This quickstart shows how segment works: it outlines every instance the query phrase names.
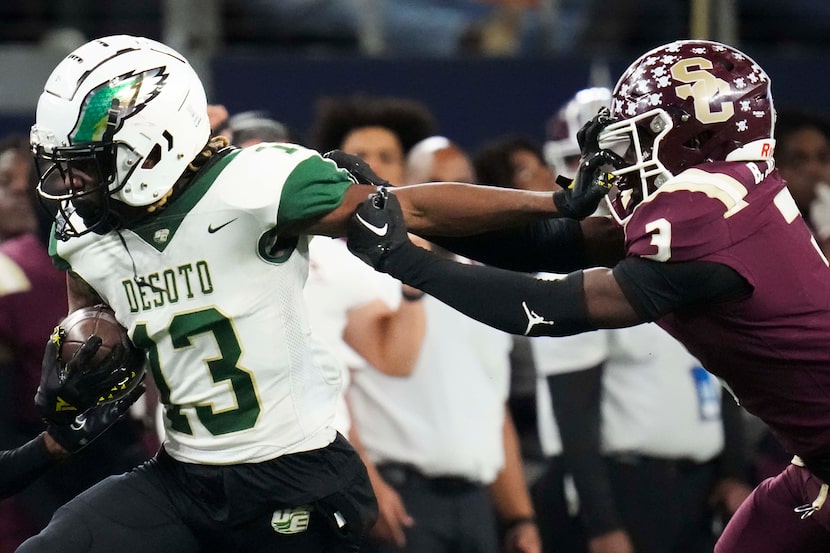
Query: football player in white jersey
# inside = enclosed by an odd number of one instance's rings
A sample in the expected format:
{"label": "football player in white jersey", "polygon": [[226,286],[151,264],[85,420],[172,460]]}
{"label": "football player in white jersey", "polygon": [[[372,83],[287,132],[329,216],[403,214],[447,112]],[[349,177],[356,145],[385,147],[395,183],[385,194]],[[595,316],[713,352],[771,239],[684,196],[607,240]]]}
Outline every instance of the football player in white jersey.
{"label": "football player in white jersey", "polygon": [[[93,40],[68,55],[53,71],[40,98],[30,139],[39,171],[38,195],[56,214],[51,252],[56,263],[68,271],[69,311],[100,302],[110,305],[135,345],[147,351],[150,368],[165,408],[165,440],[156,458],[127,474],[105,480],[59,510],[48,527],[20,547],[19,552],[277,551],[352,551],[375,517],[376,505],[360,458],[331,425],[340,388],[339,372],[316,365],[312,356],[302,290],[308,269],[308,244],[311,234],[343,235],[352,212],[376,187],[357,183],[378,180],[358,159],[333,153],[329,160],[309,148],[283,143],[265,143],[241,149],[227,147],[225,138],[210,138],[205,93],[197,74],[180,54],[153,40],[120,35]],[[570,188],[553,194],[517,192],[457,183],[419,185],[397,190],[409,225],[424,233],[465,235],[519,221],[555,217],[580,218],[592,213],[606,191],[597,159]],[[578,222],[562,223],[562,234],[580,233]]]}

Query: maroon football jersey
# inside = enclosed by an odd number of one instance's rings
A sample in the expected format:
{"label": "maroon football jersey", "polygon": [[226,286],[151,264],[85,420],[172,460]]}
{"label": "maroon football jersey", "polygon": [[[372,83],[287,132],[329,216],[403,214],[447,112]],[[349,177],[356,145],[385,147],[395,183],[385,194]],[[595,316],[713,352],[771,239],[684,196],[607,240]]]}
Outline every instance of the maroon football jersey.
{"label": "maroon football jersey", "polygon": [[653,196],[637,208],[625,228],[627,254],[667,262],[701,260],[726,264],[742,275],[753,287],[752,295],[742,300],[678,311],[658,321],[712,372],[724,380],[747,410],[762,418],[789,451],[807,456],[830,456],[830,269],[781,179],[771,162],[720,162],[697,166],[671,179]]}

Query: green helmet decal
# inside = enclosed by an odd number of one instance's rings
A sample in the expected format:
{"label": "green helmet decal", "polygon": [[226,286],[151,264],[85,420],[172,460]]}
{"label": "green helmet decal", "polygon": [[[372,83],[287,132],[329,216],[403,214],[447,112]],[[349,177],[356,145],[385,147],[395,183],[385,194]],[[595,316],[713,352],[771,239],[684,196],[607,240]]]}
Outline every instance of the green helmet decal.
{"label": "green helmet decal", "polygon": [[73,143],[83,143],[103,140],[106,134],[113,134],[121,125],[123,121],[138,112],[159,93],[167,77],[164,66],[136,73],[131,72],[105,82],[89,92],[84,100],[78,121],[70,136]]}

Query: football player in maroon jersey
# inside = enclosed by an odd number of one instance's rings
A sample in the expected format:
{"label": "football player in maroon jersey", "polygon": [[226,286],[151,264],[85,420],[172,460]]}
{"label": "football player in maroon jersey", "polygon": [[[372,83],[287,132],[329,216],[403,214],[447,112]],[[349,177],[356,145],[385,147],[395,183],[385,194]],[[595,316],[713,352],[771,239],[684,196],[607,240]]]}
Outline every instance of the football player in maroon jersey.
{"label": "football player in maroon jersey", "polygon": [[[830,467],[830,268],[777,171],[773,160],[775,115],[768,76],[750,57],[729,46],[711,41],[685,40],[661,46],[643,55],[626,70],[614,89],[611,114],[601,114],[580,132],[583,160],[598,151],[615,152],[614,185],[607,202],[625,231],[626,257],[612,268],[599,267],[573,272],[559,281],[539,280],[525,274],[483,266],[453,264],[408,243],[396,196],[383,189],[364,203],[353,217],[349,240],[351,251],[377,268],[419,288],[480,321],[515,334],[559,336],[655,321],[679,340],[718,377],[744,407],[764,420],[795,459],[779,476],[762,483],[731,520],[718,542],[716,553],[753,552],[830,551],[830,508],[826,508]],[[513,270],[553,271],[544,225],[537,225],[518,235],[522,242],[484,238],[462,253]]]}

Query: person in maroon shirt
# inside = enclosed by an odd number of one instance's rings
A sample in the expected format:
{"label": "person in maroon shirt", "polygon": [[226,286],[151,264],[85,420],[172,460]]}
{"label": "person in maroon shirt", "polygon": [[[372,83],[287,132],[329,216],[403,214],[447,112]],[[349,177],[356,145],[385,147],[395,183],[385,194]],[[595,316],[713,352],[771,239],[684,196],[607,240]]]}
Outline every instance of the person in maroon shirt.
{"label": "person in maroon shirt", "polygon": [[[795,459],[781,474],[760,484],[728,523],[715,548],[716,553],[770,553],[830,551],[830,508],[826,504],[830,471],[830,268],[777,171],[773,160],[775,114],[768,75],[744,53],[718,42],[690,40],[666,44],[643,55],[628,68],[614,89],[611,113],[602,112],[579,133],[583,164],[598,152],[613,152],[613,184],[607,201],[625,232],[626,257],[612,268],[598,267],[574,271],[564,279],[551,281],[493,267],[453,264],[410,244],[394,192],[383,188],[358,207],[349,230],[349,249],[373,266],[436,297],[474,318],[515,334],[560,336],[655,321],[686,346],[747,410],[762,418]],[[485,236],[467,243],[481,261],[511,269],[550,271],[555,232],[551,221],[511,235],[523,237],[510,249],[507,240]]]}

